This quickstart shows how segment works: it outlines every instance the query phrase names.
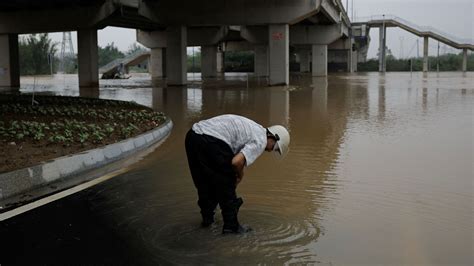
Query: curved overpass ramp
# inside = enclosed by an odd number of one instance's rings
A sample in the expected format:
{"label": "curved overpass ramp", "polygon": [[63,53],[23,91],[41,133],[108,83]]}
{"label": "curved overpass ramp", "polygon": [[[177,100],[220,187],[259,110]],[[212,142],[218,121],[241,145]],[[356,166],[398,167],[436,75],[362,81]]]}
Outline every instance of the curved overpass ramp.
{"label": "curved overpass ramp", "polygon": [[139,52],[128,56],[124,58],[117,59],[103,66],[99,69],[99,73],[102,74],[102,79],[114,78],[116,74],[124,74],[123,71],[127,72],[128,67],[136,65],[146,60],[150,57],[150,52],[146,51],[142,51],[144,52]]}

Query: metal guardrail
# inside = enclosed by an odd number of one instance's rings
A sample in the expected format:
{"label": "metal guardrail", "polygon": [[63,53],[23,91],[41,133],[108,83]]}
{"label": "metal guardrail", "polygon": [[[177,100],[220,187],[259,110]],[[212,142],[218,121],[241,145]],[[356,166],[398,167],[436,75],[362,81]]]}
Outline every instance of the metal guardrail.
{"label": "metal guardrail", "polygon": [[377,21],[394,21],[398,23],[406,26],[416,31],[420,32],[420,34],[428,34],[437,35],[441,37],[461,45],[474,45],[474,39],[460,38],[458,37],[429,26],[420,26],[404,19],[393,15],[375,15],[373,16],[363,17],[359,17],[354,19],[353,23],[369,23]]}

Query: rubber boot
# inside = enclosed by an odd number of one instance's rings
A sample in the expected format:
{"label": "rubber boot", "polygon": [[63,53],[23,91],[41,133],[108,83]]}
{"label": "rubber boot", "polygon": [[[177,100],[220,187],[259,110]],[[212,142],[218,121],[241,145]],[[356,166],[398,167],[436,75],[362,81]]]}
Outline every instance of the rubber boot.
{"label": "rubber boot", "polygon": [[215,221],[214,217],[215,213],[215,208],[217,204],[209,200],[205,201],[199,200],[198,203],[201,209],[202,220],[201,225],[203,227],[208,227],[214,223]]}
{"label": "rubber boot", "polygon": [[245,225],[241,225],[238,221],[238,212],[240,207],[243,203],[243,201],[240,197],[236,199],[227,203],[223,208],[222,212],[224,223],[222,234],[228,234],[230,233],[235,234],[239,234],[246,233],[252,231],[252,230],[249,226]]}

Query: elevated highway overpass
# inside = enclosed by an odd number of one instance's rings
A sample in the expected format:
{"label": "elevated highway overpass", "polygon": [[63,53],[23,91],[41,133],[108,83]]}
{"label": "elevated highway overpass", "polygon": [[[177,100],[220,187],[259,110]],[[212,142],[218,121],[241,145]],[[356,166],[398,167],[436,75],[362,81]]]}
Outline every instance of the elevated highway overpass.
{"label": "elevated highway overpass", "polygon": [[[199,1],[169,0],[13,0],[0,2],[0,86],[19,86],[18,45],[18,34],[45,32],[78,31],[78,52],[79,86],[85,87],[98,85],[98,71],[97,30],[109,26],[113,26],[137,29],[137,37],[140,42],[151,48],[152,76],[158,77],[166,75],[167,85],[179,85],[186,84],[186,46],[202,46],[203,76],[214,76],[219,67],[219,55],[226,46],[245,43],[256,51],[256,74],[269,76],[270,85],[289,84],[289,45],[296,47],[300,54],[305,69],[309,69],[309,61],[313,62],[312,75],[326,75],[327,69],[328,46],[333,46],[350,51],[350,22],[340,0],[228,0],[224,1],[214,0]],[[163,61],[166,61],[166,73],[163,73]]]}

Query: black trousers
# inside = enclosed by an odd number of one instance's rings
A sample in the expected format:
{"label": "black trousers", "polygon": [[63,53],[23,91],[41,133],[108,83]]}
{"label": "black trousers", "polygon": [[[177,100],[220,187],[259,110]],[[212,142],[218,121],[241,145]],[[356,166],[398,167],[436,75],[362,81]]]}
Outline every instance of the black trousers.
{"label": "black trousers", "polygon": [[236,175],[231,163],[234,155],[228,144],[221,140],[211,136],[197,134],[192,129],[186,134],[185,145],[189,166],[194,184],[198,192],[198,205],[200,206],[203,217],[213,217],[215,209],[218,203],[221,209],[225,225],[232,227],[238,225],[237,216],[238,209],[242,203],[241,198],[237,199],[236,192]]}

